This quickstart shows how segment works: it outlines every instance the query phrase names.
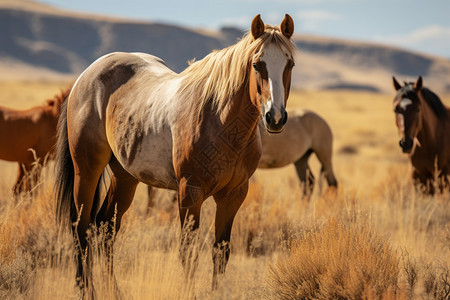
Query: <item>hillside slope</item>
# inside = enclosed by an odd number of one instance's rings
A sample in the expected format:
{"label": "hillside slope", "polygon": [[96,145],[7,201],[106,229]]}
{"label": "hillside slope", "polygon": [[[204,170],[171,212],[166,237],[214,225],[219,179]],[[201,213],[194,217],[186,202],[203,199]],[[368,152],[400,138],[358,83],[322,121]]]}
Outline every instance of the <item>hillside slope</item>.
{"label": "hillside slope", "polygon": [[[226,28],[218,32],[203,31],[165,24],[133,21],[110,17],[91,15],[65,11],[35,2],[26,0],[0,0],[0,79],[5,80],[10,79],[71,78],[81,73],[89,64],[100,56],[113,51],[144,52],[159,56],[173,69],[178,72],[187,66],[187,61],[194,58],[200,59],[213,50],[230,45],[242,34],[238,29]],[[300,35],[296,35],[294,39],[299,51],[293,78],[293,87],[297,89],[335,89],[344,88],[388,92],[392,92],[391,76],[396,75],[401,80],[414,78],[420,75],[424,76],[426,84],[438,92],[450,92],[450,61],[443,58],[429,56],[387,46]]]}

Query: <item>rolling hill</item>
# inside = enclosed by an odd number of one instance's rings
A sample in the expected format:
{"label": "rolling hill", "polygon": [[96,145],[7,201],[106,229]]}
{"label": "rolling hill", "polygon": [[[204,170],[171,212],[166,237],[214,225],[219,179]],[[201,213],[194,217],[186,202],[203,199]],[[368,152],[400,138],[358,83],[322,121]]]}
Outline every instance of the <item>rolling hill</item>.
{"label": "rolling hill", "polygon": [[[168,66],[178,72],[187,67],[187,61],[195,58],[200,59],[213,50],[225,47],[235,42],[243,33],[237,28],[223,28],[219,31],[200,30],[167,24],[133,21],[111,17],[69,12],[28,0],[0,0],[0,80],[31,79],[66,79],[76,77],[93,61],[100,56],[113,51],[144,52],[158,56],[165,60]],[[294,40],[299,50],[293,78],[293,88],[298,89],[342,89],[365,90],[380,92],[392,92],[391,76],[396,75],[400,80],[413,79],[420,75],[424,76],[425,84],[431,87],[437,92],[450,92],[450,60],[383,45],[296,34]]]}

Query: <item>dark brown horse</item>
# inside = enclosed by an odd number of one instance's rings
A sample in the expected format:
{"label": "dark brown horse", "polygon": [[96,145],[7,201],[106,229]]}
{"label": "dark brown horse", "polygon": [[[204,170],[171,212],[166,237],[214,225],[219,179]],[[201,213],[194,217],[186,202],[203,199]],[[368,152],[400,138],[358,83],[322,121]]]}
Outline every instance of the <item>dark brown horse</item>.
{"label": "dark brown horse", "polygon": [[[201,206],[209,196],[213,196],[217,206],[215,226],[213,286],[217,286],[217,275],[224,273],[230,253],[229,245],[233,220],[247,193],[249,179],[257,167],[261,154],[258,120],[263,115],[266,130],[273,133],[281,132],[287,119],[285,108],[289,93],[295,48],[290,39],[294,26],[292,18],[287,14],[279,27],[265,25],[258,14],[252,21],[251,32],[243,37],[237,44],[210,54],[203,59],[192,64],[180,74],[172,72],[161,59],[144,53],[114,53],[103,56],[86,69],[74,85],[60,119],[57,148],[58,212],[60,219],[68,223],[79,219],[74,229],[79,241],[79,252],[83,253],[87,246],[87,230],[93,224],[104,222],[115,225],[113,232],[119,230],[122,217],[131,204],[137,184],[142,182],[152,186],[177,190],[181,227],[186,230],[185,221],[191,219],[193,223],[191,238],[199,225]],[[108,164],[112,171],[110,188],[102,205],[97,192],[100,178]],[[180,255],[187,274],[192,276],[193,270],[189,266],[189,238],[181,240]],[[87,285],[90,274],[89,265],[83,267],[81,254],[78,254],[78,273]]]}
{"label": "dark brown horse", "polygon": [[45,105],[33,107],[26,110],[17,110],[0,106],[0,159],[14,162],[18,162],[18,176],[13,189],[14,194],[24,191],[30,191],[32,187],[32,183],[37,181],[39,174],[34,174],[33,178],[26,176],[33,168],[34,163],[42,164],[44,162],[46,155],[53,156],[56,134],[57,120],[60,113],[60,108],[62,103],[69,93],[71,89],[66,89],[52,99],[46,101]]}
{"label": "dark brown horse", "polygon": [[449,108],[445,107],[437,95],[427,88],[422,86],[422,77],[419,77],[415,83],[412,82],[406,83],[402,87],[394,77],[393,82],[397,94],[394,100],[394,110],[396,118],[396,122],[401,138],[399,143],[403,153],[408,153],[413,167],[413,178],[415,182],[421,184],[425,192],[433,194],[437,186],[440,191],[449,187],[450,163],[450,112]]}

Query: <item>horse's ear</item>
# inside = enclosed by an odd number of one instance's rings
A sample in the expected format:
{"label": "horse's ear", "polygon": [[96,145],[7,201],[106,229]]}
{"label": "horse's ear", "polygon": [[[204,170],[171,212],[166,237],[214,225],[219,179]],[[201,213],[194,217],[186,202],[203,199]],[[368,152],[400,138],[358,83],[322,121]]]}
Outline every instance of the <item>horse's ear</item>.
{"label": "horse's ear", "polygon": [[420,75],[419,77],[415,83],[414,85],[414,89],[417,91],[421,90],[422,88],[422,82],[423,84],[422,78]]}
{"label": "horse's ear", "polygon": [[398,82],[394,76],[392,77],[393,79],[393,85],[396,91],[398,91],[401,87],[401,86]]}
{"label": "horse's ear", "polygon": [[289,38],[293,35],[294,29],[294,24],[293,20],[290,16],[289,14],[285,14],[285,17],[281,23],[280,27],[282,34],[288,38]]}
{"label": "horse's ear", "polygon": [[251,33],[254,38],[255,39],[259,38],[264,32],[265,30],[265,26],[260,16],[260,14],[259,14],[253,18],[251,26]]}

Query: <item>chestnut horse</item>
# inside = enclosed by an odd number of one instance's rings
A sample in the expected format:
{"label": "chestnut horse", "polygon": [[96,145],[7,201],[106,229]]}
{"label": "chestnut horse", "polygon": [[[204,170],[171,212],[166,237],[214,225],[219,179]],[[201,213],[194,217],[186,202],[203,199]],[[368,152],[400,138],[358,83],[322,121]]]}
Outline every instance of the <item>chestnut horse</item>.
{"label": "chestnut horse", "polygon": [[0,106],[0,159],[14,162],[18,162],[18,176],[13,188],[13,193],[17,194],[23,191],[30,191],[32,188],[32,183],[38,180],[39,174],[34,174],[33,178],[26,177],[33,168],[35,162],[42,164],[47,154],[53,156],[55,141],[56,143],[56,130],[58,117],[60,113],[61,104],[70,92],[70,89],[66,89],[59,94],[54,96],[54,99],[47,100],[45,105],[33,107],[26,110],[17,110]]}
{"label": "chestnut horse", "polygon": [[[191,219],[190,234],[181,240],[180,256],[187,275],[192,276],[194,269],[189,267],[189,243],[199,225],[201,206],[205,199],[212,195],[217,205],[213,254],[213,288],[218,284],[218,275],[224,273],[230,253],[230,237],[233,220],[247,193],[249,179],[257,167],[261,154],[261,147],[258,122],[263,115],[266,131],[274,133],[281,132],[287,119],[285,108],[290,89],[291,72],[294,62],[295,47],[291,40],[294,27],[292,18],[287,14],[279,27],[265,25],[259,15],[253,19],[250,32],[234,45],[211,53],[203,59],[193,63],[180,74],[171,71],[160,58],[142,53],[112,53],[99,58],[82,73],[74,85],[60,117],[57,147],[57,192],[59,220],[66,223],[78,221],[73,229],[78,239],[78,274],[82,280],[81,285],[86,288],[91,275],[89,264],[83,265],[81,254],[87,249],[87,230],[92,224],[109,223],[112,234],[119,230],[122,217],[131,204],[137,184],[141,182],[156,187],[177,190],[181,228],[186,231],[185,221]],[[102,206],[98,194],[98,187],[103,171],[108,165],[112,172],[110,186]],[[112,271],[112,259],[109,266]]]}
{"label": "chestnut horse", "polygon": [[[294,164],[298,177],[303,188],[303,194],[308,197],[312,194],[314,186],[315,179],[308,163],[310,157],[314,152],[321,164],[321,176],[325,177],[329,187],[335,188],[338,184],[333,171],[332,160],[332,151],[333,135],[331,129],[326,121],[320,115],[308,110],[297,109],[288,112],[289,119],[281,133],[277,134],[268,134],[261,121],[260,123],[260,131],[262,146],[262,155],[259,163],[258,168],[265,169],[280,168],[292,164]],[[148,186],[148,211],[152,211],[155,192],[153,187]],[[176,196],[172,199],[175,203]]]}
{"label": "chestnut horse", "polygon": [[412,82],[406,83],[402,87],[393,76],[393,83],[397,94],[394,100],[394,110],[396,118],[396,122],[401,138],[399,143],[403,153],[408,153],[413,167],[413,176],[414,181],[422,186],[425,192],[431,194],[435,193],[436,187],[441,191],[445,188],[449,188],[450,162],[450,109],[445,107],[437,95],[427,88],[422,86],[422,77],[419,77],[415,83]]}

